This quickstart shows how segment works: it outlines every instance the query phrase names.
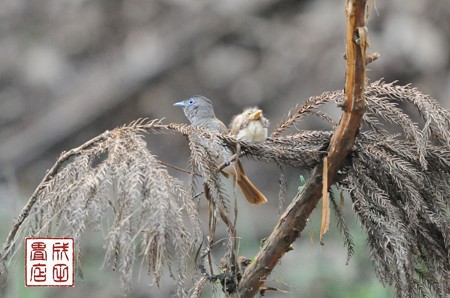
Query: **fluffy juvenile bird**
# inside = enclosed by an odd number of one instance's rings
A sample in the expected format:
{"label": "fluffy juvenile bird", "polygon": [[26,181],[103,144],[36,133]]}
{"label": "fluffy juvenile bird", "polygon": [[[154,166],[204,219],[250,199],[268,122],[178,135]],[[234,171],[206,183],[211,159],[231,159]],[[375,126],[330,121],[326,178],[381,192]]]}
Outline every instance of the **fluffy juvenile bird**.
{"label": "fluffy juvenile bird", "polygon": [[[210,100],[203,96],[194,96],[184,101],[175,103],[174,106],[178,106],[182,107],[185,115],[192,125],[201,126],[215,132],[227,133],[228,131],[226,127],[220,120],[216,118],[212,104]],[[248,202],[255,205],[265,203],[267,200],[263,194],[256,188],[246,175],[240,162],[238,162],[236,169],[231,165],[226,167],[222,170],[227,176],[233,178],[236,182],[239,188]],[[232,153],[221,146],[218,148],[208,148],[212,151],[218,153],[218,157],[216,161],[218,165],[222,164],[223,162],[231,157]]]}
{"label": "fluffy juvenile bird", "polygon": [[231,128],[230,135],[235,136],[237,140],[252,142],[262,142],[266,140],[268,133],[269,120],[264,117],[261,110],[255,107],[245,109],[241,114],[234,117],[231,124]]}

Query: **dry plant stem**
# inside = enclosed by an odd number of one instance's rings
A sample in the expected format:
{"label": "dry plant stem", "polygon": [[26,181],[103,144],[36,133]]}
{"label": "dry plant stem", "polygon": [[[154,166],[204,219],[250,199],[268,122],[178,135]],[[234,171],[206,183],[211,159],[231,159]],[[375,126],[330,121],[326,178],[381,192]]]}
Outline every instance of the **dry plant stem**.
{"label": "dry plant stem", "polygon": [[[231,246],[232,246],[230,258],[230,268],[234,273],[237,267],[236,248],[236,238],[237,236],[235,226],[231,221],[228,215],[223,210],[219,210],[219,215],[222,220],[226,225],[228,229],[230,235],[231,241]],[[209,229],[208,250],[210,250],[213,245],[216,226],[216,218],[214,215],[216,208],[212,205],[214,205],[214,201],[212,198],[209,188],[205,183],[204,188],[206,197],[208,201],[209,209]],[[210,252],[208,252],[208,260],[210,268],[211,276],[214,276],[212,258]]]}
{"label": "dry plant stem", "polygon": [[[366,40],[365,22],[366,18],[366,0],[348,0],[346,4],[347,25],[346,50],[347,64],[345,89],[346,101],[344,113],[337,128],[334,133],[329,147],[328,158],[328,184],[331,185],[334,181],[336,174],[346,157],[350,153],[354,143],[365,108],[365,102],[363,94],[365,86]],[[280,219],[273,231],[252,263],[246,269],[238,287],[239,296],[243,298],[254,297],[282,256],[289,250],[289,246],[299,237],[306,224],[308,218],[320,199],[322,192],[322,163],[319,163],[312,172],[302,192],[296,196]]]}
{"label": "dry plant stem", "polygon": [[159,164],[160,162],[160,164],[173,169],[184,173],[191,174],[198,176],[202,176],[196,173],[193,173],[187,170],[173,165],[162,161],[158,161]]}
{"label": "dry plant stem", "polygon": [[236,272],[237,265],[236,250],[237,248],[236,244],[236,240],[237,236],[235,227],[231,221],[227,214],[226,214],[221,210],[220,209],[219,214],[221,218],[227,226],[228,228],[231,240],[231,246],[232,248],[230,254],[230,268],[232,272]]}
{"label": "dry plant stem", "polygon": [[204,188],[204,192],[208,202],[208,214],[209,224],[208,222],[209,228],[209,233],[207,246],[208,252],[208,264],[210,268],[210,272],[211,276],[214,276],[213,263],[211,253],[211,248],[213,245],[214,241],[214,237],[216,226],[216,218],[214,215],[214,210],[215,210],[213,198],[212,200],[209,189],[207,185],[205,183]]}
{"label": "dry plant stem", "polygon": [[328,164],[327,157],[325,157],[323,161],[323,174],[322,199],[323,203],[322,210],[322,218],[320,234],[320,244],[324,246],[323,236],[324,238],[325,233],[329,230],[330,218],[330,208],[329,204],[328,187]]}

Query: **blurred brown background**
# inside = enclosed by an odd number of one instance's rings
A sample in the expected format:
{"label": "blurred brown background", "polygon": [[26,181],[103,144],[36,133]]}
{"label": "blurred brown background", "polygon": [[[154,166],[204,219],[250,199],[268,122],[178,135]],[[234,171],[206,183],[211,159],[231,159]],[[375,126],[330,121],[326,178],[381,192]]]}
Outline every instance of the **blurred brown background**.
{"label": "blurred brown background", "polygon": [[[298,103],[313,95],[343,87],[345,68],[343,57],[345,26],[344,1],[246,0],[213,1],[201,0],[14,0],[2,0],[0,12],[0,202],[0,241],[5,238],[13,217],[17,215],[34,189],[62,151],[78,146],[98,134],[141,117],[166,118],[165,122],[186,122],[182,111],[171,104],[195,94],[202,94],[213,100],[217,116],[226,123],[246,106],[259,105],[271,122],[271,129]],[[370,51],[378,51],[382,57],[370,66],[369,78],[373,81],[383,77],[388,81],[398,80],[402,84],[410,83],[438,100],[445,108],[450,108],[450,7],[447,0],[378,0],[369,21]],[[294,251],[289,253],[275,271],[271,285],[287,290],[290,294],[269,293],[269,297],[375,297],[392,296],[392,290],[383,288],[375,278],[367,258],[364,237],[351,213],[351,204],[347,202],[348,219],[353,228],[357,252],[350,265],[345,266],[345,250],[337,230],[333,227],[323,248],[304,232]],[[94,265],[85,264],[85,281],[78,281],[74,289],[24,289],[20,262],[10,264],[14,268],[8,287],[8,297],[52,297],[64,294],[70,297],[121,297],[116,277],[106,269],[99,269],[103,235],[96,233],[87,245],[85,256],[88,264],[92,258]],[[278,217],[278,171],[276,166],[244,161],[249,175],[272,202],[261,207],[251,208],[240,199],[240,234],[247,242],[240,244],[243,254],[254,255],[261,239],[269,234]],[[163,160],[186,168],[187,147],[184,138],[168,136],[149,137],[149,148]],[[163,284],[160,291],[147,285],[151,282],[144,272],[130,297],[166,297],[170,291],[170,280]],[[295,194],[302,171],[286,169],[290,199]],[[320,215],[316,213],[307,229],[317,238]],[[330,129],[322,123],[304,121],[300,129]],[[334,107],[328,107],[337,118],[340,112]],[[184,179],[182,174],[174,172],[176,176]]]}

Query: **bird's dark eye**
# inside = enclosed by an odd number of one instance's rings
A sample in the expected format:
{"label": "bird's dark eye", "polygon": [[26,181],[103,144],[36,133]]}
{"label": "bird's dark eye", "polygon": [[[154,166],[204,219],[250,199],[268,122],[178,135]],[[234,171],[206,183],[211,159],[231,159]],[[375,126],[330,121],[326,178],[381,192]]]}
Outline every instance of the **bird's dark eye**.
{"label": "bird's dark eye", "polygon": [[190,98],[188,102],[189,105],[193,105],[195,102],[196,101],[192,98]]}

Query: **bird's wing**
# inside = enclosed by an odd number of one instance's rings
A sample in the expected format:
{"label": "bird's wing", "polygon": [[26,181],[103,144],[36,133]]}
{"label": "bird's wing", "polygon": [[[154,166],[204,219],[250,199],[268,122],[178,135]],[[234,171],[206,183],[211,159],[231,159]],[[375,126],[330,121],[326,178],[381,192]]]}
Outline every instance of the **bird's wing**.
{"label": "bird's wing", "polygon": [[245,116],[244,114],[240,114],[236,116],[235,116],[232,121],[231,126],[230,135],[235,136],[238,134],[242,126],[243,120],[243,119]]}
{"label": "bird's wing", "polygon": [[221,133],[227,133],[228,131],[228,130],[224,123],[218,119],[216,118],[214,118],[212,122],[211,120],[211,129],[212,129]]}
{"label": "bird's wing", "polygon": [[229,131],[228,130],[224,123],[219,120],[220,119],[214,118],[204,118],[197,122],[197,125],[204,127],[209,130],[211,131],[223,133],[227,133]]}

